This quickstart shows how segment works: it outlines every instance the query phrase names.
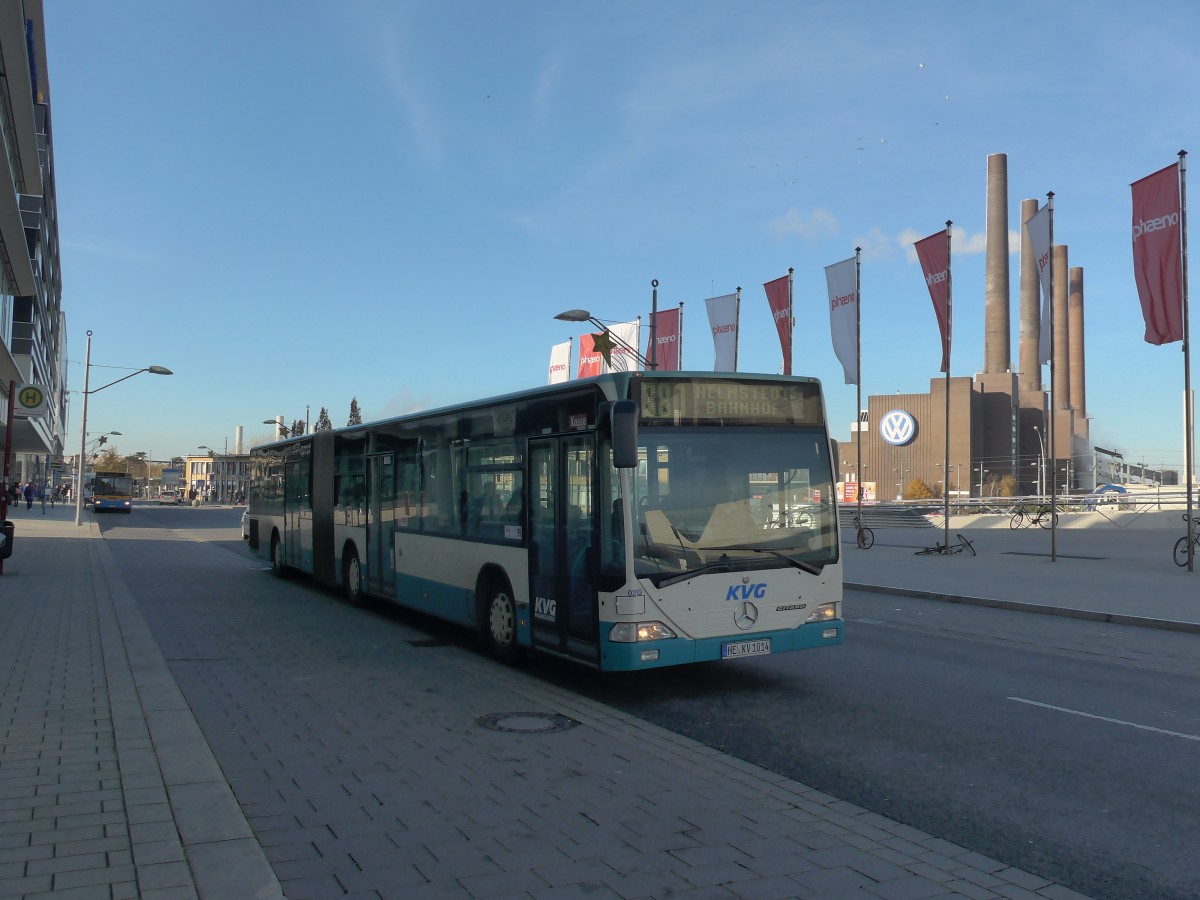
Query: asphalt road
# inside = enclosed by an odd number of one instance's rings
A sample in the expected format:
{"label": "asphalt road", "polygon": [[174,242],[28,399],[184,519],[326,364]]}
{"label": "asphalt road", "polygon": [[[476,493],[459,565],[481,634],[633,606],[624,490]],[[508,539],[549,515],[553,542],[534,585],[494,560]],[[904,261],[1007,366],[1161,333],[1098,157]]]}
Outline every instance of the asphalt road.
{"label": "asphalt road", "polygon": [[[551,660],[535,660],[525,668],[530,677],[547,679],[902,822],[1097,897],[1200,896],[1200,817],[1195,775],[1200,757],[1200,636],[861,593],[848,593],[847,641],[841,648],[607,678]],[[355,611],[313,586],[270,578],[238,538],[240,510],[151,507],[127,516],[100,517],[101,526],[220,762],[227,772],[262,767],[262,749],[237,740],[235,723],[251,715],[295,739],[271,748],[272,767],[316,777],[306,790],[321,790],[319,771],[339,758],[324,733],[343,733],[351,743],[391,739],[368,720],[373,707],[402,701],[402,697],[373,694],[356,664],[368,658],[387,666],[388,647],[418,629],[441,641],[471,644],[469,634],[390,608]],[[240,801],[261,807],[254,792],[235,787]],[[289,688],[297,678],[317,679],[300,693]]]}

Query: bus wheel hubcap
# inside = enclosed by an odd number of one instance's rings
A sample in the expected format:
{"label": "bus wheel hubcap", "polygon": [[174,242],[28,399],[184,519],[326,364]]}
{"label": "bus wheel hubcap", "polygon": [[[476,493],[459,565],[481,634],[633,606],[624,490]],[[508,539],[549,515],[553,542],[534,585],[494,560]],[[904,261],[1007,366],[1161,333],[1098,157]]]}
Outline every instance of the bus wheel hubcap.
{"label": "bus wheel hubcap", "polygon": [[493,638],[497,644],[504,646],[511,642],[513,629],[513,616],[510,603],[505,595],[501,594],[494,597],[490,609],[490,628]]}

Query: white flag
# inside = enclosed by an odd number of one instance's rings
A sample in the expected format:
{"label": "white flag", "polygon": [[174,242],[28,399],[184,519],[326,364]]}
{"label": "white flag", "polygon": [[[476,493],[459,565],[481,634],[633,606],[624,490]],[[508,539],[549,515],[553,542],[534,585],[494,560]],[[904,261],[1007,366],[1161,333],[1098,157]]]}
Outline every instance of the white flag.
{"label": "white flag", "polygon": [[1051,219],[1049,206],[1044,206],[1023,224],[1028,234],[1037,266],[1042,297],[1039,349],[1039,362],[1045,364],[1051,362],[1051,274]]}
{"label": "white flag", "polygon": [[613,339],[614,346],[610,355],[611,364],[604,367],[603,372],[618,372],[622,371],[635,372],[640,368],[639,356],[640,338],[640,317],[634,321],[614,324],[609,327],[609,331]]}
{"label": "white flag", "polygon": [[548,384],[554,384],[570,380],[570,368],[571,340],[552,346],[549,368]]}
{"label": "white flag", "polygon": [[830,308],[830,321],[833,349],[844,369],[845,384],[859,384],[858,361],[859,357],[857,320],[858,310],[857,259],[852,257],[844,261],[825,267]]}
{"label": "white flag", "polygon": [[737,371],[738,325],[738,294],[731,294],[705,300],[713,337],[715,354],[714,371],[724,371],[733,372]]}

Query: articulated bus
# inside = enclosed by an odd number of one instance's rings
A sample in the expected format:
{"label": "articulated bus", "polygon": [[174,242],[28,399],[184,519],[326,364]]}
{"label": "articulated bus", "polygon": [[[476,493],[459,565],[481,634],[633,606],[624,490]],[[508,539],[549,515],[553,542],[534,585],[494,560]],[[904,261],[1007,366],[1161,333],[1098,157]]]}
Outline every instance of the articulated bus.
{"label": "articulated bus", "polygon": [[835,645],[842,643],[842,582],[831,454],[820,382],[804,377],[648,371],[610,374],[383,421],[285,439],[251,450],[249,546],[279,574],[300,570],[355,601],[375,596],[475,629],[496,657],[509,662],[526,652],[551,654],[603,670],[626,671]]}
{"label": "articulated bus", "polygon": [[131,473],[120,471],[95,471],[92,484],[92,503],[94,512],[115,511],[130,513],[132,506],[132,487],[133,481]]}

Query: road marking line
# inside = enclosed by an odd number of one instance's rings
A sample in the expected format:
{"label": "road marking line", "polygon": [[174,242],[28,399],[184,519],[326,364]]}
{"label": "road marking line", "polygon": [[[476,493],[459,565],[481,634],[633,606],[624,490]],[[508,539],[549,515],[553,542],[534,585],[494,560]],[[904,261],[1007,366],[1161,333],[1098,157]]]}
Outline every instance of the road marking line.
{"label": "road marking line", "polygon": [[1053,705],[1018,697],[1008,697],[1007,699],[1017,702],[1075,715],[1139,729],[1182,738],[1194,741],[1200,741],[1200,735],[1183,733],[1108,717],[1096,715],[1077,710]]}

